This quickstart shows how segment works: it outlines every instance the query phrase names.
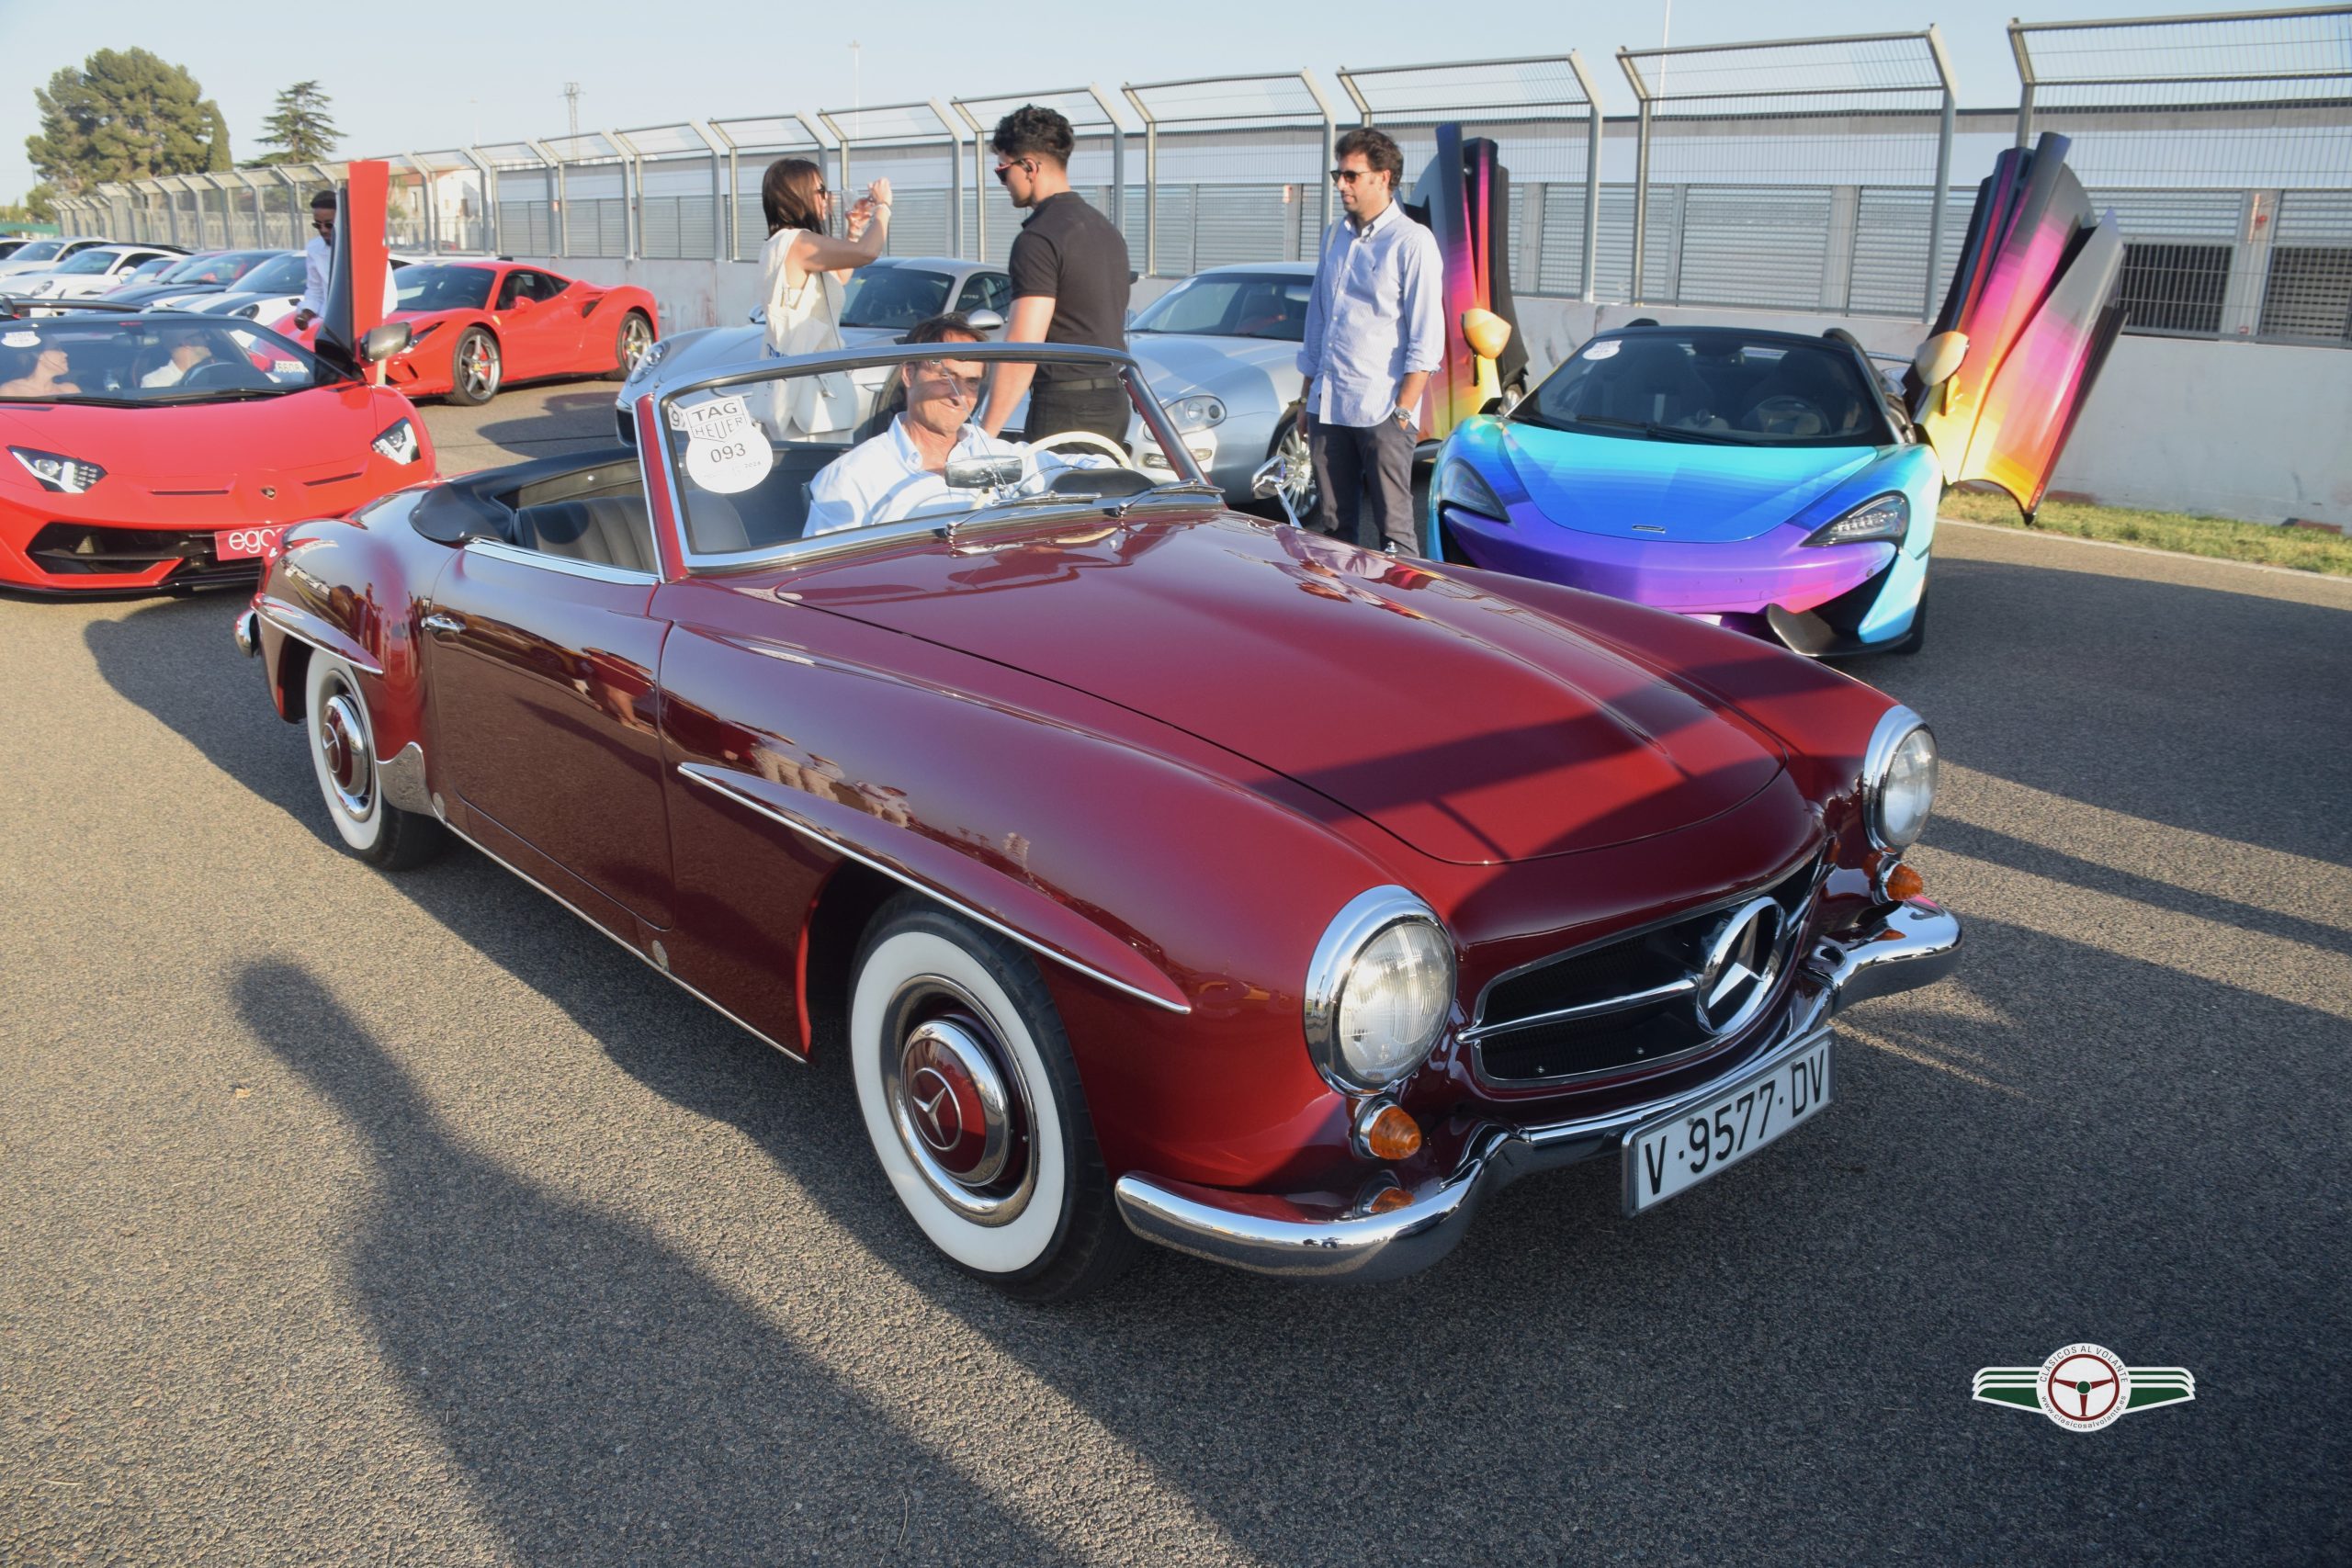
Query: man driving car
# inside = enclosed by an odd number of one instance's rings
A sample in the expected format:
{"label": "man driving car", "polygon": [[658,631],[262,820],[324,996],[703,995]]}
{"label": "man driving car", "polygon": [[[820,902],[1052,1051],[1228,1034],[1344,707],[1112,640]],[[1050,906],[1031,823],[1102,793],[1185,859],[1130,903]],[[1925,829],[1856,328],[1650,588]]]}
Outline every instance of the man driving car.
{"label": "man driving car", "polygon": [[[1069,468],[1096,466],[1105,459],[1033,451],[1025,445],[989,435],[974,420],[983,366],[977,361],[943,357],[907,364],[898,371],[906,407],[888,426],[820,470],[808,486],[810,506],[803,537],[899,521],[916,514],[967,509],[979,505],[989,491],[950,487],[944,475],[949,462],[990,457],[1012,457],[1022,461],[1023,490]],[[981,336],[959,312],[921,322],[905,339],[910,343],[980,342]]]}

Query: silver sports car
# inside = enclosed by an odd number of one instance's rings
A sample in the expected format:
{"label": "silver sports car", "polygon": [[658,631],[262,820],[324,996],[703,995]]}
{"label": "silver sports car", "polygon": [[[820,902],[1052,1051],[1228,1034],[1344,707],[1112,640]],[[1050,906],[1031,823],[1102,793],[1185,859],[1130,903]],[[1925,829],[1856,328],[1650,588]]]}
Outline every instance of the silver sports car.
{"label": "silver sports car", "polygon": [[[1146,370],[1152,391],[1172,416],[1197,465],[1236,502],[1250,501],[1252,474],[1271,456],[1284,456],[1284,489],[1303,513],[1312,489],[1304,443],[1290,417],[1303,385],[1295,362],[1304,333],[1315,267],[1308,263],[1240,264],[1210,269],[1183,281],[1137,313],[1128,325],[1129,350]],[[1138,426],[1130,436],[1147,468],[1165,468],[1166,461]]]}

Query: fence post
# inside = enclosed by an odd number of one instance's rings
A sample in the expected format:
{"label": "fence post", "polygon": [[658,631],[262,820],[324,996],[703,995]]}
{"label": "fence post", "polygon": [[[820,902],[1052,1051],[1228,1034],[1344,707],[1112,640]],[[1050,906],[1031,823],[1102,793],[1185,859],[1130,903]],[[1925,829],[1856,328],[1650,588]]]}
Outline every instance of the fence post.
{"label": "fence post", "polygon": [[1145,255],[1142,276],[1148,279],[1157,275],[1158,152],[1156,118],[1131,84],[1123,84],[1122,92],[1143,121],[1145,140],[1144,200],[1145,204]]}
{"label": "fence post", "polygon": [[1632,243],[1632,273],[1628,292],[1629,302],[1641,303],[1644,298],[1652,118],[1652,101],[1646,86],[1627,50],[1621,46],[1617,57],[1637,100],[1637,130]]}
{"label": "fence post", "polygon": [[1925,32],[1942,85],[1941,111],[1923,294],[1922,320],[1932,323],[1936,317],[1940,251],[1947,218],[1951,157],[1956,128],[1957,83],[1938,27],[1931,22]]}
{"label": "fence post", "polygon": [[2032,134],[2035,73],[2020,23],[2014,17],[2007,28],[2020,82],[2020,93],[2016,145],[2021,147],[2030,146]]}
{"label": "fence post", "polygon": [[[640,218],[639,205],[641,195],[641,164],[634,144],[618,131],[608,130],[602,133],[606,142],[620,152],[624,212],[624,261],[638,259],[639,250]],[[598,246],[601,252],[601,231]]]}
{"label": "fence post", "polygon": [[1332,204],[1334,197],[1333,183],[1325,171],[1336,164],[1336,125],[1330,107],[1309,72],[1302,69],[1298,76],[1315,102],[1323,118],[1323,171],[1318,171],[1321,194],[1319,226],[1317,234],[1317,254],[1319,258],[1323,236],[1329,229],[1333,220]]}
{"label": "fence post", "polygon": [[1588,104],[1587,147],[1580,299],[1588,304],[1595,301],[1600,172],[1603,146],[1603,113],[1597,86],[1578,51],[1571,50],[1566,58]]}
{"label": "fence post", "polygon": [[569,259],[568,227],[569,223],[568,187],[564,164],[543,142],[533,141],[525,142],[554,174],[551,201],[550,238],[554,255],[560,259]]}

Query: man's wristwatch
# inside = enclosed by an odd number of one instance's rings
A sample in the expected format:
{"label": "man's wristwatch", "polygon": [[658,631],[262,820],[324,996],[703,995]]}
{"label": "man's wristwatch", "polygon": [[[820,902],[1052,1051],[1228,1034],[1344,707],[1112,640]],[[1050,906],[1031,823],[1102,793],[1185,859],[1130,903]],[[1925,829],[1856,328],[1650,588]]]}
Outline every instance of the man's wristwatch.
{"label": "man's wristwatch", "polygon": [[1388,417],[1402,425],[1409,427],[1415,424],[1418,419],[1418,412],[1398,401],[1392,409]]}

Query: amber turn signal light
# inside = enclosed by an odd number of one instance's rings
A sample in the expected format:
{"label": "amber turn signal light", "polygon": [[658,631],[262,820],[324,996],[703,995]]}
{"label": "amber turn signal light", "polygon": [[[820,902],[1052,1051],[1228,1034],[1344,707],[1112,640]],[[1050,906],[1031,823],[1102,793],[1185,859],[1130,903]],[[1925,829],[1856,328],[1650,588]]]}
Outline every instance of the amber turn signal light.
{"label": "amber turn signal light", "polygon": [[1885,877],[1883,885],[1886,895],[1890,899],[1899,902],[1917,897],[1924,892],[1924,877],[1917,871],[1906,864],[1899,864]]}
{"label": "amber turn signal light", "polygon": [[1375,1215],[1382,1214],[1410,1205],[1412,1196],[1404,1189],[1392,1187],[1385,1190],[1375,1196],[1367,1206],[1366,1213]]}
{"label": "amber turn signal light", "polygon": [[1393,1103],[1381,1103],[1358,1123],[1358,1139],[1363,1151],[1377,1160],[1392,1162],[1408,1159],[1419,1152],[1423,1143],[1422,1132],[1412,1116]]}

